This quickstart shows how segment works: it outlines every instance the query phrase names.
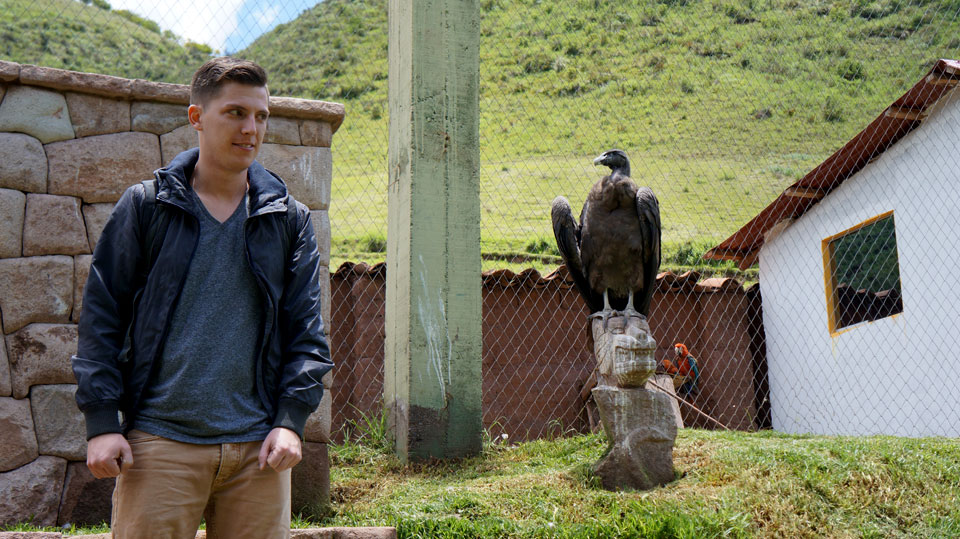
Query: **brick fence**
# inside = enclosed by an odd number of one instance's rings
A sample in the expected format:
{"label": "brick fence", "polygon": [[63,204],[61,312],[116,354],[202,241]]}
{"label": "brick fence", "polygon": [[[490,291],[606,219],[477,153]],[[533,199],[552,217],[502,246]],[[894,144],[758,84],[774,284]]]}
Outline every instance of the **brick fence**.
{"label": "brick fence", "polygon": [[[74,403],[75,384],[69,357],[75,353],[82,294],[94,245],[115,202],[128,186],[152,176],[152,172],[181,151],[197,145],[197,134],[187,122],[188,87],[53,69],[0,61],[0,367],[0,525],[29,521],[44,526],[107,521],[113,480],[95,480],[85,466],[86,443],[82,417]],[[310,208],[323,264],[329,264],[330,227],[328,214],[332,170],[331,141],[345,114],[342,104],[272,97],[270,125],[258,160],[285,179],[293,195]],[[294,503],[302,507],[326,499],[329,491],[327,445],[329,441],[331,397],[329,392],[307,425],[303,462],[294,469]],[[324,278],[324,320],[330,320],[329,281]],[[333,378],[324,379],[329,388]]]}
{"label": "brick fence", "polygon": [[[518,274],[503,270],[483,274],[483,302],[482,403],[483,425],[494,436],[506,433],[511,440],[532,439],[568,431],[586,432],[590,428],[586,403],[581,393],[595,367],[584,305],[563,268],[545,277],[531,269]],[[674,342],[684,342],[700,362],[702,377],[700,391],[693,399],[693,404],[729,429],[750,430],[768,426],[762,396],[766,395],[762,326],[757,286],[746,290],[734,279],[702,279],[691,271],[683,275],[660,274],[651,307],[650,326],[657,343],[656,360],[672,357]],[[343,440],[342,426],[379,414],[383,386],[385,265],[346,264],[342,265],[331,277],[333,312],[332,343],[338,383],[333,399],[334,441]],[[684,405],[681,409],[685,425],[712,428],[717,425]]]}

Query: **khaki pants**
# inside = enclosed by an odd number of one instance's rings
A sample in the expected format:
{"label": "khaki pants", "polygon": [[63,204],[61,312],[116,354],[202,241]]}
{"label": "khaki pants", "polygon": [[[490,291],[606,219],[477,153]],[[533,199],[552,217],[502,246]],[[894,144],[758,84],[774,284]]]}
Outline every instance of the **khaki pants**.
{"label": "khaki pants", "polygon": [[118,478],[113,496],[112,533],[115,538],[194,539],[202,517],[206,519],[207,538],[289,538],[290,504],[290,470],[278,473],[268,466],[263,471],[259,471],[258,458],[261,442],[200,445],[179,442],[134,430],[127,435],[133,454],[133,466]]}

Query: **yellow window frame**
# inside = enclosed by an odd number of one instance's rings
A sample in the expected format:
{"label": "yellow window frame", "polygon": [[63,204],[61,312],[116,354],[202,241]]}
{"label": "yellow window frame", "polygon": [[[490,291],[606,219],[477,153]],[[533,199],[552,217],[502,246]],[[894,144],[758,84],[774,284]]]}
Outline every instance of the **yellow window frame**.
{"label": "yellow window frame", "polygon": [[857,325],[837,327],[839,315],[838,310],[839,301],[837,292],[838,284],[836,280],[836,259],[834,251],[834,241],[894,215],[894,210],[889,210],[833,235],[824,238],[821,243],[824,273],[824,286],[826,298],[828,321],[828,329],[832,337],[836,336],[853,328]]}

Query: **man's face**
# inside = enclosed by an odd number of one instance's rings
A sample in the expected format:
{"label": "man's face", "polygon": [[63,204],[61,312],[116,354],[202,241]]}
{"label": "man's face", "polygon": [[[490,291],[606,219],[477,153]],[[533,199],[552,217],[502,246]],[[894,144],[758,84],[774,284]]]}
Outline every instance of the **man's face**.
{"label": "man's face", "polygon": [[266,87],[254,86],[230,82],[221,87],[218,94],[203,104],[189,106],[188,115],[191,123],[198,132],[201,152],[201,160],[217,170],[212,172],[231,174],[245,171],[252,163],[256,157],[266,131],[268,114],[268,93]]}

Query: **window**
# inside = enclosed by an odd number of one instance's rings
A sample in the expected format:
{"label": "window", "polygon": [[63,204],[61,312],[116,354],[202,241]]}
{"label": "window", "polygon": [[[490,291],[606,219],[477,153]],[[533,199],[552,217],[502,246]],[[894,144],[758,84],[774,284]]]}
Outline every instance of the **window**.
{"label": "window", "polygon": [[829,328],[831,333],[862,322],[876,320],[903,312],[894,214],[891,210],[822,241]]}

